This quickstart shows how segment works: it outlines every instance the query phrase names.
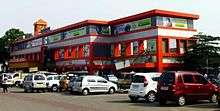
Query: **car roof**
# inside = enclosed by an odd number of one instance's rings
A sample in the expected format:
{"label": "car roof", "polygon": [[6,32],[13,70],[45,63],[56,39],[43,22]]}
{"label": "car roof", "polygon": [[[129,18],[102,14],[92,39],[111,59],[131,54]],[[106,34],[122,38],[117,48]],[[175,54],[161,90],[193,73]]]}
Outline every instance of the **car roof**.
{"label": "car roof", "polygon": [[158,75],[158,76],[162,74],[163,73],[157,72],[149,72],[145,73],[136,73],[135,75],[150,76]]}

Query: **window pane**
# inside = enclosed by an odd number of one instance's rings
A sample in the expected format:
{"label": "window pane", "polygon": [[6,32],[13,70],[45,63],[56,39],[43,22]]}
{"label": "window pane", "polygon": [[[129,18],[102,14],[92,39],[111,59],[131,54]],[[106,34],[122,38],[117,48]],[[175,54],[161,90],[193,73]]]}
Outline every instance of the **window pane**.
{"label": "window pane", "polygon": [[182,54],[186,52],[186,49],[187,45],[185,40],[181,40],[180,43],[180,53]]}
{"label": "window pane", "polygon": [[84,55],[85,57],[89,56],[89,45],[84,45],[83,48]]}
{"label": "window pane", "polygon": [[183,75],[184,84],[185,83],[193,83],[193,76],[191,75]]}
{"label": "window pane", "polygon": [[163,49],[163,53],[168,53],[168,39],[163,39],[162,41]]}
{"label": "window pane", "polygon": [[177,50],[177,43],[176,39],[170,39],[169,41],[169,45],[170,51],[171,53],[175,53]]}
{"label": "window pane", "polygon": [[133,54],[138,54],[138,50],[139,44],[138,46],[138,41],[134,41],[136,42],[133,42]]}
{"label": "window pane", "polygon": [[126,44],[125,43],[121,43],[121,56],[125,56]]}
{"label": "window pane", "polygon": [[154,39],[150,39],[148,40],[147,41],[147,50],[151,53],[156,53],[156,40]]}
{"label": "window pane", "polygon": [[72,53],[72,48],[68,48],[68,57],[71,57]]}

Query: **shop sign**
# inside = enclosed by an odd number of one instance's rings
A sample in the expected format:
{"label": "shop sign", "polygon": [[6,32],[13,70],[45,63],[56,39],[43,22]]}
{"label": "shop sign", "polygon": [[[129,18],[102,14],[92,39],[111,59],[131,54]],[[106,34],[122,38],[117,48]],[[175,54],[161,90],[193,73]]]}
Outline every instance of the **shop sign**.
{"label": "shop sign", "polygon": [[38,71],[38,67],[31,67],[30,69],[29,67],[29,72],[34,72]]}
{"label": "shop sign", "polygon": [[111,34],[110,26],[105,26],[99,25],[93,26],[95,25],[91,25],[90,28],[90,33],[94,34],[95,33],[96,34],[109,35]]}
{"label": "shop sign", "polygon": [[42,38],[37,39],[31,41],[31,46],[33,47],[37,46],[42,45]]}
{"label": "shop sign", "polygon": [[46,43],[51,43],[61,40],[61,34],[59,33],[54,35],[49,36],[46,38],[44,39],[46,39]]}
{"label": "shop sign", "polygon": [[164,17],[163,18],[163,26],[166,27],[182,28],[187,28],[187,19],[176,18]]}
{"label": "shop sign", "polygon": [[80,28],[74,29],[66,32],[65,36],[67,36],[64,38],[68,38],[81,36],[86,35],[86,27],[82,27]]}
{"label": "shop sign", "polygon": [[128,32],[141,29],[147,28],[151,26],[151,18],[148,18],[140,20],[127,23],[114,26],[112,29],[115,36],[116,35],[124,32]]}

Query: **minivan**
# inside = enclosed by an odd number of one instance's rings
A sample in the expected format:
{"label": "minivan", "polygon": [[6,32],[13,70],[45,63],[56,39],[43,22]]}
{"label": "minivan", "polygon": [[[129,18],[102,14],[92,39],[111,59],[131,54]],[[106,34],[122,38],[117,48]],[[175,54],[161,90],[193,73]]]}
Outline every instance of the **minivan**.
{"label": "minivan", "polygon": [[109,81],[108,81],[102,77],[98,76],[81,76],[77,78],[71,88],[71,92],[79,92],[84,95],[88,95],[89,93],[100,92],[106,93],[107,92],[111,94],[113,94],[116,90],[117,92],[117,85]]}
{"label": "minivan", "polygon": [[43,74],[30,74],[32,75],[27,75],[24,79],[24,84],[23,82],[24,87],[24,91],[27,92],[34,92],[32,91],[37,90],[38,93],[40,90],[44,92],[45,92],[46,88],[47,90],[47,84],[46,86],[47,81],[46,76]]}
{"label": "minivan", "polygon": [[144,98],[145,99],[149,102],[154,102],[156,100],[157,86],[157,81],[159,78],[161,74],[162,73],[156,72],[150,72],[148,73],[136,73],[132,78],[132,82],[130,88],[129,93],[128,95],[131,101],[134,102],[140,98]]}
{"label": "minivan", "polygon": [[175,101],[178,105],[182,106],[186,104],[187,102],[191,102],[199,100],[210,100],[210,102],[217,102],[218,88],[217,86],[213,84],[200,74],[196,72],[178,71],[168,71],[170,72],[165,72],[161,75],[159,80],[158,83],[157,92],[158,90],[158,100],[160,105],[162,105],[166,104],[167,101]]}

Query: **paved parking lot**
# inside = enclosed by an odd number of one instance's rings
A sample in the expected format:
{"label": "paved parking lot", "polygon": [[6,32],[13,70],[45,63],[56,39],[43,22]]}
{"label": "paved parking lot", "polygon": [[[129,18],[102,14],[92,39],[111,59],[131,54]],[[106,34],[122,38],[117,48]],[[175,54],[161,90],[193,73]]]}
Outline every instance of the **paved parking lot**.
{"label": "paved parking lot", "polygon": [[[183,107],[179,107],[174,104],[175,103],[170,103],[167,105],[162,107],[157,104],[159,103],[147,103],[143,101],[139,101],[138,103],[133,103],[129,102],[129,100],[127,96],[127,94],[116,94],[112,95],[98,94],[86,96],[77,95],[73,95],[66,92],[60,93],[24,93],[22,89],[14,88],[10,89],[10,93],[4,94],[5,93],[0,93],[0,111],[220,111],[220,108],[217,107],[217,104],[204,102],[205,101],[190,105],[187,105]],[[1,89],[0,92],[2,91]]]}

